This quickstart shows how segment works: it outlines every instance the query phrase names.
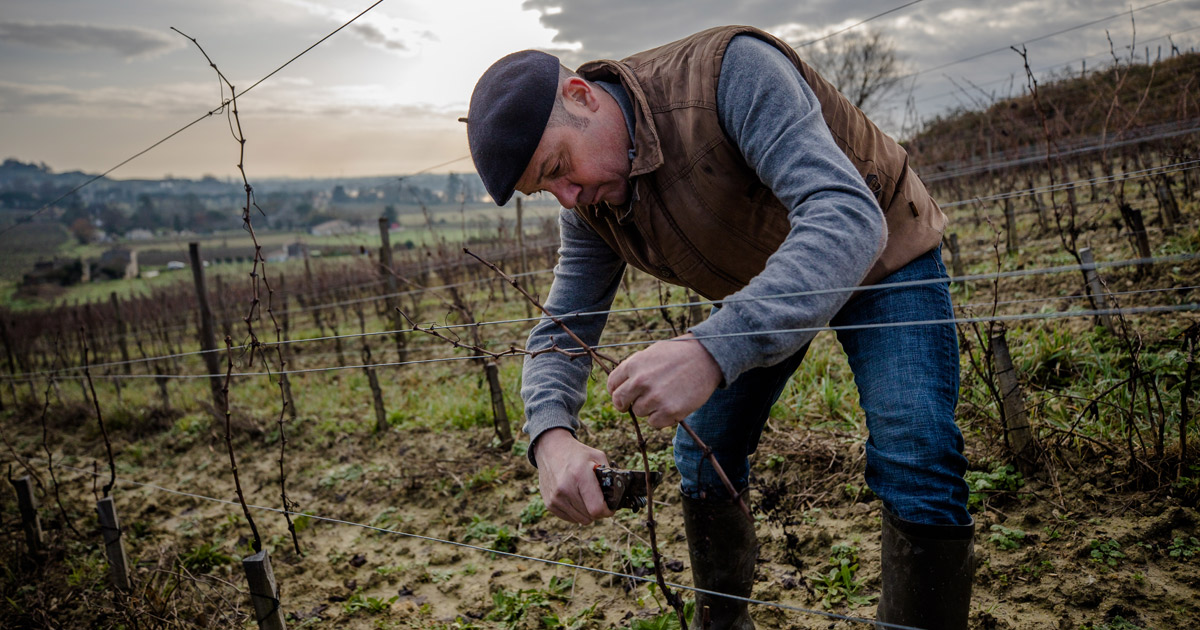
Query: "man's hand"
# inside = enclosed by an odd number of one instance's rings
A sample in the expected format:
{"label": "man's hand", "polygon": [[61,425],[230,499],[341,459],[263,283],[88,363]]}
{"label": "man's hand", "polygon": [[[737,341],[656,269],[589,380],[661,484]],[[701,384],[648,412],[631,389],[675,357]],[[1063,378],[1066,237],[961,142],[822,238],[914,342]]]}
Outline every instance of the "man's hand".
{"label": "man's hand", "polygon": [[535,453],[539,475],[539,485],[542,497],[549,511],[560,519],[580,524],[588,524],[598,519],[611,516],[615,513],[607,507],[594,471],[596,465],[608,465],[607,457],[603,452],[582,444],[567,429],[555,428],[542,433],[537,439]]}
{"label": "man's hand", "polygon": [[638,416],[645,419],[654,428],[667,428],[673,426],[704,404],[720,384],[722,376],[719,366],[701,343],[689,333],[668,341],[661,341],[625,359],[609,376],[607,385],[615,407],[622,412],[631,409]]}

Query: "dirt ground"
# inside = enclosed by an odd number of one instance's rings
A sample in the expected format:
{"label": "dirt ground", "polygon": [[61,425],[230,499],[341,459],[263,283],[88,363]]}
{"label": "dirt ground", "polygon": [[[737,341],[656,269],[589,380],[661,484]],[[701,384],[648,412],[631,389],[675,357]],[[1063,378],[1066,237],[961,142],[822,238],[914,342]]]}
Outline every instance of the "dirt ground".
{"label": "dirt ground", "polygon": [[[1058,458],[1054,471],[1023,476],[999,467],[993,440],[967,427],[968,451],[976,477],[1001,470],[973,499],[978,560],[970,625],[987,629],[1062,628],[1111,629],[1195,627],[1200,612],[1200,550],[1195,492],[1164,485],[1135,493],[1112,493],[1110,479],[1123,473],[1119,462],[1084,451]],[[252,513],[272,558],[290,628],[624,628],[660,615],[661,596],[628,579],[317,519],[299,520],[301,555],[295,554],[282,515],[255,509]],[[623,573],[648,574],[644,514],[628,513],[591,526],[570,525],[547,514],[537,518],[537,477],[522,455],[491,449],[489,429],[439,430],[415,427],[380,435],[320,432],[313,422],[299,422],[289,437],[289,492],[300,512]],[[8,606],[1,627],[120,628],[123,606],[149,627],[253,627],[244,578],[234,558],[249,554],[248,529],[238,507],[121,482],[114,489],[139,604],[108,589],[91,502],[108,477],[106,461],[91,474],[98,435],[85,427],[50,442],[55,461],[84,470],[57,469],[63,503],[82,539],[65,527],[52,493],[40,497],[51,557],[37,565],[18,560],[22,538],[11,492],[3,505]],[[880,504],[862,483],[863,436],[840,429],[806,429],[773,419],[755,456],[752,498],[761,544],[754,598],[822,612],[872,619],[879,586]],[[113,432],[119,478],[225,500],[235,500],[224,442],[211,430],[180,432],[178,414],[141,410]],[[251,504],[278,506],[278,451],[268,430],[237,440],[243,487]],[[670,469],[657,496],[658,537],[671,582],[691,584],[677,492],[678,474]],[[751,608],[760,628],[852,628],[866,624],[762,605]],[[834,545],[852,546],[858,556],[852,592],[825,605],[819,578],[828,573]],[[44,458],[36,409],[6,421],[9,440],[25,457]],[[589,434],[620,465],[637,452],[622,420]],[[53,419],[52,434],[87,423],[85,410]],[[661,462],[669,461],[668,436],[651,434],[649,452]],[[169,625],[171,607],[187,612],[188,624]],[[219,551],[211,563],[195,561],[204,546]],[[48,489],[45,459],[30,459]]]}

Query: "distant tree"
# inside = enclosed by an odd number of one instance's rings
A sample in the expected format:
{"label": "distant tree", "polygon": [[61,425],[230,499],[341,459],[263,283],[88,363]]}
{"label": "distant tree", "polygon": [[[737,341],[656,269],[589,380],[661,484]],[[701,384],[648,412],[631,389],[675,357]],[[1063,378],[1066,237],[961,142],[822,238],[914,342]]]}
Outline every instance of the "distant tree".
{"label": "distant tree", "polygon": [[31,192],[24,190],[9,190],[0,193],[0,206],[7,208],[20,209],[32,209],[38,207],[38,201],[36,196]]}
{"label": "distant tree", "polygon": [[452,172],[448,174],[445,192],[445,199],[446,203],[458,203],[460,200],[460,195],[463,191],[463,186],[462,179],[456,174]]}
{"label": "distant tree", "polygon": [[431,204],[437,203],[440,201],[437,195],[430,189],[425,187],[411,186],[406,186],[405,193],[410,201],[414,199],[420,203]]}
{"label": "distant tree", "polygon": [[109,204],[102,203],[95,204],[88,210],[97,217],[98,217],[106,231],[112,233],[123,233],[129,230],[130,224],[130,220],[119,207]]}
{"label": "distant tree", "polygon": [[468,177],[464,177],[462,180],[462,200],[468,202],[474,202],[478,200],[477,188],[474,181]]}
{"label": "distant tree", "polygon": [[81,204],[77,203],[73,203],[68,205],[59,218],[60,222],[70,227],[74,225],[77,220],[84,219],[90,221],[92,214]]}
{"label": "distant tree", "polygon": [[383,215],[389,224],[397,223],[398,215],[397,211],[394,205],[389,204],[385,206]]}
{"label": "distant tree", "polygon": [[904,69],[902,61],[897,55],[894,43],[879,30],[870,30],[866,32],[851,31],[798,50],[801,56],[858,108],[868,113],[883,102],[886,97],[899,86],[899,79]]}
{"label": "distant tree", "polygon": [[194,193],[187,193],[180,198],[179,203],[183,210],[188,213],[202,212],[208,208],[199,197]]}
{"label": "distant tree", "polygon": [[332,194],[332,201],[339,203],[345,203],[351,201],[351,199],[347,193],[344,186],[338,185],[334,187]]}
{"label": "distant tree", "polygon": [[96,235],[96,231],[91,221],[83,217],[81,217],[74,220],[68,228],[72,235],[77,239],[80,244],[86,244],[92,242]]}
{"label": "distant tree", "polygon": [[150,230],[156,229],[165,225],[162,215],[157,211],[154,200],[149,195],[143,194],[138,196],[135,210],[130,218],[130,222],[133,227]]}

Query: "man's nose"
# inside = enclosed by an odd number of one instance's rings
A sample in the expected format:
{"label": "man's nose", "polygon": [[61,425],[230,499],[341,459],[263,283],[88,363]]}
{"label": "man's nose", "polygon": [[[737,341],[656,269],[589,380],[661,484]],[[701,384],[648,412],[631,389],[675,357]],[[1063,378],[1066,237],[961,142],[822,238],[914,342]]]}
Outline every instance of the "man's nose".
{"label": "man's nose", "polygon": [[558,201],[564,208],[572,208],[576,206],[581,192],[581,187],[564,181],[559,181],[549,186],[548,190]]}

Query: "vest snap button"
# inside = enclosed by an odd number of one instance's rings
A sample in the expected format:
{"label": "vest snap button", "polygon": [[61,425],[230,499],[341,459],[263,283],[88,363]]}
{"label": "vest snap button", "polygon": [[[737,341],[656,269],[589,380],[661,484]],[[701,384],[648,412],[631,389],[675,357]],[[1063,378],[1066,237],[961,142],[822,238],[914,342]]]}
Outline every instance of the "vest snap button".
{"label": "vest snap button", "polygon": [[665,266],[659,266],[658,269],[659,275],[664,278],[670,278],[674,277],[673,271],[669,267]]}

